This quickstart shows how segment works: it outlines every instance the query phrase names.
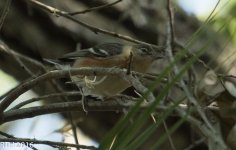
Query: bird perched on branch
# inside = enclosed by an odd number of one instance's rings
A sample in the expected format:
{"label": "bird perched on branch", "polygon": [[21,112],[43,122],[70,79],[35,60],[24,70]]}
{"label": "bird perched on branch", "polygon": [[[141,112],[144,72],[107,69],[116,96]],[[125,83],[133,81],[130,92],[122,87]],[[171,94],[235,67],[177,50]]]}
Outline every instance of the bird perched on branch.
{"label": "bird perched on branch", "polygon": [[[158,59],[163,57],[163,51],[161,51],[161,48],[159,49],[146,45],[142,44],[132,45],[126,45],[118,43],[103,43],[105,44],[98,45],[92,48],[84,49],[73,52],[66,54],[58,60],[65,61],[74,61],[72,68],[91,67],[111,68],[113,67],[131,69],[129,70],[139,72],[141,73],[145,73],[154,60]],[[120,93],[129,87],[132,86],[129,82],[118,76],[107,75],[105,76],[84,76],[79,75],[71,77],[72,81],[79,87],[81,87],[83,92],[85,96],[90,95],[98,97],[110,97],[116,95]]]}

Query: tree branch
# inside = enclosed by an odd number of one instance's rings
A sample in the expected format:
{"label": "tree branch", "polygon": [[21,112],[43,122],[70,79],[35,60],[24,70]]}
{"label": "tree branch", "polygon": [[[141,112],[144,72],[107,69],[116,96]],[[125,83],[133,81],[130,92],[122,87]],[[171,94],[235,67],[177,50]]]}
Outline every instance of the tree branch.
{"label": "tree branch", "polygon": [[0,30],[1,30],[4,23],[6,17],[9,11],[10,6],[12,2],[12,0],[6,0],[6,3],[4,9],[1,13],[0,20]]}
{"label": "tree branch", "polygon": [[140,82],[135,81],[136,79],[132,75],[136,75],[140,76],[144,75],[142,73],[132,72],[131,71],[131,75],[130,75],[125,74],[127,73],[126,69],[112,68],[92,68],[87,67],[83,68],[75,69],[74,68],[66,70],[57,70],[51,71],[40,76],[29,81],[24,82],[11,91],[2,101],[0,104],[0,109],[2,112],[17,98],[22,94],[36,85],[47,80],[65,77],[69,77],[75,75],[86,75],[84,76],[94,75],[101,76],[106,75],[110,75],[119,76],[124,79],[131,83],[137,90],[142,91],[146,91],[146,90],[141,88]]}
{"label": "tree branch", "polygon": [[88,146],[75,144],[60,142],[49,141],[43,140],[32,139],[26,138],[0,138],[0,142],[13,142],[28,143],[29,146],[35,144],[42,144],[50,146],[55,148],[56,147],[72,147],[84,149],[94,150],[97,148],[93,146]]}
{"label": "tree branch", "polygon": [[113,32],[90,25],[77,19],[73,18],[73,16],[69,15],[69,12],[66,12],[55,8],[47,5],[36,0],[29,0],[29,2],[43,9],[44,10],[53,14],[56,14],[58,16],[62,16],[74,22],[75,22],[80,25],[89,29],[95,33],[100,33],[112,36],[113,37],[119,38],[124,40],[138,44],[142,44],[157,48],[160,52],[163,52],[164,48],[163,46],[159,46],[151,44],[135,39],[131,37],[119,34],[115,32]]}
{"label": "tree branch", "polygon": [[[173,14],[171,8],[171,0],[168,0],[167,7],[169,19],[167,29],[167,49],[171,63],[172,62],[174,61],[174,57],[172,51],[173,53],[174,37],[171,36],[174,36],[173,21]],[[187,97],[192,104],[196,107],[199,114],[201,116],[205,123],[212,132],[215,132],[215,130],[207,118],[205,114],[201,108],[197,101],[191,93],[182,78],[180,81],[180,85],[183,89]],[[176,64],[174,67],[174,72],[176,76],[179,72],[179,70]]]}
{"label": "tree branch", "polygon": [[72,15],[73,17],[73,15],[82,14],[93,11],[95,11],[109,7],[118,3],[122,1],[123,0],[117,0],[117,1],[110,3],[100,6],[87,9],[83,10],[83,11],[69,12],[68,11],[68,15]]}

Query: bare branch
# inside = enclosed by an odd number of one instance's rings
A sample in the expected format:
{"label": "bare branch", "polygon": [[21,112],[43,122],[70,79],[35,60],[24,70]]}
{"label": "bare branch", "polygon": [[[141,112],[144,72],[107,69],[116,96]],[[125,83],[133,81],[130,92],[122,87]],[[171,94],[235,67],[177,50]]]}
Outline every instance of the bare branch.
{"label": "bare branch", "polygon": [[40,62],[36,60],[21,54],[13,50],[7,46],[4,42],[0,40],[0,52],[4,53],[13,57],[16,57],[25,61],[34,65],[35,65],[41,69],[46,72],[46,69],[44,65]]}
{"label": "bare branch", "polygon": [[6,3],[3,11],[0,17],[0,31],[4,23],[6,17],[9,11],[10,6],[12,2],[12,0],[6,0]]}
{"label": "bare branch", "polygon": [[[100,76],[105,75],[110,75],[119,76],[124,79],[128,81],[138,90],[142,93],[147,90],[144,89],[144,85],[143,87],[140,82],[136,81],[139,79],[135,79],[132,75],[140,75],[140,76],[144,75],[136,72],[131,72],[131,75],[127,75],[127,71],[126,69],[112,68],[92,68],[86,67],[88,68],[82,68],[76,69],[74,68],[66,70],[57,70],[51,71],[40,76],[29,81],[27,81],[23,83],[18,86],[13,90],[4,98],[0,104],[0,109],[2,112],[17,98],[22,94],[36,85],[41,82],[45,82],[47,80],[65,77],[69,77],[75,75],[87,75],[85,76],[94,75]],[[151,96],[152,98],[153,100],[153,96]]]}
{"label": "bare branch", "polygon": [[[37,116],[46,114],[63,112],[80,111],[84,112],[83,108],[82,103],[81,101],[77,101],[75,102],[67,102],[51,104],[44,106],[39,106],[27,108],[19,109],[15,110],[11,110],[4,112],[2,117],[3,117],[2,123],[25,118],[29,118]],[[88,100],[87,104],[85,104],[86,109],[89,111],[123,111],[124,108],[128,108],[135,105],[135,101],[133,101],[125,100],[125,102],[121,102],[124,100],[119,101],[117,100],[110,100],[106,101],[98,101],[100,102],[95,101],[89,102]]]}
{"label": "bare branch", "polygon": [[55,113],[61,112],[78,111],[82,111],[82,106],[80,101],[76,102],[67,102],[61,103],[51,104],[44,106],[39,106],[27,108],[23,108],[21,109],[8,111],[3,113],[3,122],[7,122],[11,121],[25,118],[29,118],[41,115]]}
{"label": "bare branch", "polygon": [[183,150],[191,150],[197,146],[203,143],[206,139],[204,136],[203,138],[199,138],[201,139],[195,141],[190,145],[186,148]]}
{"label": "bare branch", "polygon": [[[206,137],[208,137],[208,141],[214,140],[213,141],[214,145],[217,145],[218,149],[223,150],[228,150],[228,148],[225,144],[224,141],[220,135],[215,133],[210,130],[209,129],[207,126],[202,123],[202,121],[197,120],[195,117],[188,115],[186,118],[187,121],[189,122],[194,126],[200,130],[205,136]],[[184,117],[186,115],[186,111],[185,111],[181,109],[177,108],[176,111],[178,112],[180,116]]]}
{"label": "bare branch", "polygon": [[28,104],[38,101],[47,99],[50,100],[54,100],[53,98],[59,97],[72,96],[81,95],[81,93],[76,91],[72,92],[74,91],[70,92],[55,93],[46,95],[34,98],[29,99],[22,102],[18,104],[12,108],[11,109],[11,110],[18,109]]}
{"label": "bare branch", "polygon": [[164,47],[163,46],[159,46],[151,44],[135,39],[131,37],[119,34],[115,32],[113,32],[90,25],[77,19],[73,18],[73,16],[69,15],[68,12],[62,11],[53,7],[47,5],[36,0],[30,0],[28,1],[35,5],[53,14],[55,14],[59,16],[62,16],[74,22],[75,22],[80,25],[89,29],[95,33],[101,33],[112,36],[113,37],[119,38],[124,40],[138,44],[142,44],[150,46],[157,48],[158,48],[158,50],[162,52],[164,49]]}
{"label": "bare branch", "polygon": [[[39,106],[27,108],[11,110],[7,111],[2,114],[2,122],[0,123],[4,123],[20,119],[29,118],[37,116],[42,115],[53,113],[67,112],[78,111],[84,112],[84,109],[81,101],[76,101],[74,102],[65,102],[59,103],[49,104],[45,106]],[[137,100],[140,100],[138,99],[134,99],[133,97],[129,97],[125,96],[125,98],[118,96],[120,97],[114,97],[108,100],[104,101],[95,101],[90,99],[86,99],[86,103],[83,105],[85,106],[87,111],[89,112],[94,111],[108,111],[119,112],[123,112],[124,109],[128,109],[136,104]],[[158,112],[166,110],[170,108],[171,104],[168,106],[160,105],[156,107],[155,113],[156,112]],[[140,111],[149,108],[152,103],[142,103],[140,106]],[[186,105],[181,104],[178,106],[180,110],[185,111],[190,108]],[[216,112],[220,110],[219,109],[214,107],[209,107],[205,108],[208,109],[212,110]],[[174,116],[177,113],[173,113]]]}
{"label": "bare branch", "polygon": [[[11,135],[1,131],[0,131],[0,135],[1,135],[8,138],[15,139],[17,140],[17,138]],[[36,149],[35,147],[33,147],[33,145],[31,146],[28,145],[26,142],[22,142],[23,144],[29,148],[33,149],[33,150],[38,150],[38,149]],[[0,139],[1,139],[1,138]],[[0,140],[1,141],[1,140]]]}
{"label": "bare branch", "polygon": [[[171,0],[168,0],[167,3],[168,20],[167,25],[167,46],[166,50],[168,53],[169,58],[172,63],[174,61],[173,50],[173,46],[175,42],[173,41],[174,39],[175,38],[171,36],[174,36],[173,25],[173,16],[171,8]],[[209,129],[213,132],[215,133],[216,132],[214,128],[211,124],[207,118],[205,114],[200,106],[197,101],[188,89],[188,88],[182,78],[180,81],[180,85],[183,89],[189,101],[196,107],[199,114],[202,118],[206,124]],[[176,64],[173,68],[173,70],[176,76],[179,72],[180,72]]]}
{"label": "bare branch", "polygon": [[[44,72],[47,72],[47,70],[45,66],[40,62],[38,62],[38,61],[26,56],[16,52],[11,49],[2,41],[0,41],[0,51],[1,51],[7,54],[12,56],[29,74],[33,76],[31,77],[35,77],[35,75],[21,60],[21,59],[25,61],[30,63],[31,64],[35,65],[41,69],[43,73]],[[72,125],[73,133],[76,140],[76,144],[80,144],[78,142],[76,128],[75,124],[73,122],[72,116],[69,111],[68,114],[70,121]],[[31,103],[38,100],[37,98],[33,98],[33,99],[23,102],[15,106],[13,109],[16,109],[21,107],[29,103]],[[54,80],[51,80],[51,82],[55,89],[59,91],[63,91],[55,82]],[[52,97],[57,95],[50,95],[52,96],[48,96],[48,97]],[[47,96],[43,96],[45,97],[40,97],[43,98],[47,98]],[[67,98],[62,97],[66,100],[64,101],[69,101],[65,99]],[[73,95],[72,93],[69,94]],[[63,94],[65,94],[64,92]],[[7,93],[8,95],[8,92]]]}
{"label": "bare branch", "polygon": [[93,11],[95,11],[109,7],[118,3],[122,1],[123,0],[117,0],[117,1],[110,3],[100,6],[91,8],[81,11],[73,12],[69,12],[68,15],[72,15],[73,17],[73,15],[82,14]]}
{"label": "bare branch", "polygon": [[136,88],[134,89],[138,90],[142,95],[142,96],[146,95],[144,94],[148,92],[149,94],[147,96],[147,101],[150,102],[154,102],[155,100],[155,98],[152,92],[153,91],[151,91],[142,84],[139,79],[132,76],[132,75],[128,75],[124,77]]}
{"label": "bare branch", "polygon": [[84,149],[94,150],[97,148],[93,146],[88,146],[75,144],[60,142],[49,141],[43,140],[32,139],[26,138],[0,138],[0,141],[3,142],[14,142],[27,143],[30,145],[28,146],[35,144],[42,144],[50,146],[55,148],[56,147],[72,147]]}

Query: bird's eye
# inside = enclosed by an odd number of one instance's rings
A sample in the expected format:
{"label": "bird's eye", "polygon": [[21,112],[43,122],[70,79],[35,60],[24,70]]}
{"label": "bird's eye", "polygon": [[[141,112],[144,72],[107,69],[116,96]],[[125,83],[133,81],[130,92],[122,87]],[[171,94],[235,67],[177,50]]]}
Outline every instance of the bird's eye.
{"label": "bird's eye", "polygon": [[144,55],[151,55],[152,53],[149,48],[143,47],[141,48],[140,49],[141,53]]}
{"label": "bird's eye", "polygon": [[149,50],[148,49],[143,47],[144,48],[140,48],[140,49],[143,53],[148,54],[149,52]]}

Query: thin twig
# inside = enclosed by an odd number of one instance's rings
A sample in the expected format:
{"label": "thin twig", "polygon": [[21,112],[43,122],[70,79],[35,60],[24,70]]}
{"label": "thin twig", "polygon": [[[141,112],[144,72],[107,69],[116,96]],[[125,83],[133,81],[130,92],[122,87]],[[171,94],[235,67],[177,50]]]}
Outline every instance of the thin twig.
{"label": "thin twig", "polygon": [[[66,102],[51,104],[49,104],[45,106],[38,106],[27,108],[12,110],[7,111],[2,114],[2,124],[10,121],[14,121],[20,119],[29,118],[41,115],[53,113],[68,112],[77,111],[84,112],[83,106],[81,101],[77,101],[73,102]],[[131,99],[125,99],[121,97],[115,97],[105,101],[100,101],[88,100],[86,104],[86,110],[91,112],[94,111],[102,111],[123,112],[124,109],[129,109],[135,105],[138,99],[134,100],[133,98]],[[157,105],[155,112],[161,112],[171,107],[172,106],[167,106],[159,105],[158,107]],[[140,111],[142,111],[148,108],[153,104],[151,103],[144,103],[140,105]],[[186,105],[180,104],[178,107],[183,111],[185,111],[190,108]],[[219,111],[219,109],[214,107],[209,107],[204,108],[209,109],[215,111],[215,112]],[[173,113],[174,116],[176,116],[176,113]]]}
{"label": "thin twig", "polygon": [[172,139],[170,135],[168,127],[164,119],[163,124],[164,128],[168,137],[169,142],[172,149],[172,150],[176,150],[176,148]]}
{"label": "thin twig", "polygon": [[82,109],[81,102],[79,101],[77,102],[64,102],[60,103],[50,104],[43,106],[37,106],[28,108],[24,108],[20,109],[7,111],[3,113],[3,122],[7,122],[19,119],[35,117],[36,116],[47,114],[62,112],[77,111],[81,111]]}
{"label": "thin twig", "polygon": [[[131,83],[131,85],[133,85],[135,89],[143,95],[150,90],[142,84],[138,78],[132,76],[132,73],[131,75],[127,75],[123,77],[125,79]],[[150,103],[155,101],[155,97],[152,92],[151,90],[148,95],[146,95],[148,96],[143,98],[147,99],[148,103],[149,101]]]}
{"label": "thin twig", "polygon": [[119,38],[124,40],[138,44],[142,44],[157,48],[160,52],[163,52],[164,48],[163,46],[159,46],[151,44],[150,44],[146,42],[141,41],[128,36],[122,35],[115,32],[113,32],[90,25],[77,19],[73,18],[73,16],[69,15],[68,16],[68,12],[62,11],[53,7],[47,5],[36,0],[30,0],[28,1],[35,5],[53,14],[56,14],[58,16],[62,16],[74,22],[75,22],[80,25],[87,28],[93,32],[97,34],[98,33],[100,33],[112,36],[113,37]]}
{"label": "thin twig", "polygon": [[[22,83],[18,86],[5,97],[0,104],[0,111],[4,111],[12,102],[22,94],[37,84],[43,81],[45,81],[51,79],[59,78],[64,77],[69,77],[69,76],[77,73],[81,75],[90,75],[94,74],[95,71],[97,75],[102,74],[104,74],[103,70],[104,71],[106,72],[104,69],[98,68],[94,70],[90,68],[83,68],[81,69],[60,70],[57,70],[51,71],[40,76],[36,78],[29,81],[25,82]],[[109,72],[107,69],[108,72],[106,73],[110,72],[112,75],[114,73],[112,70],[112,68]],[[116,70],[115,72],[117,73],[120,71]]]}
{"label": "thin twig", "polygon": [[[36,60],[24,55],[19,53],[14,50],[10,49],[4,42],[0,40],[0,52],[4,53],[13,57],[16,56],[18,58],[25,61],[26,62],[36,66],[37,68],[37,70],[39,70],[43,73],[47,72],[48,70],[42,63]],[[64,91],[56,82],[55,80],[52,80],[50,81],[52,85],[55,89],[56,91],[60,92]],[[0,99],[3,99],[7,94],[11,92],[11,90],[7,92],[1,96],[0,95]],[[13,54],[14,56],[12,56]],[[13,88],[12,90],[14,90]]]}
{"label": "thin twig", "polygon": [[[34,62],[33,64],[35,64],[39,65],[39,63],[35,63],[35,62],[36,61],[30,58],[25,59],[27,58],[26,57],[15,52],[6,46],[6,44],[4,44],[1,40],[0,42],[0,50],[9,54],[9,55],[13,55],[12,56],[19,64],[29,75],[34,76],[35,74],[24,64],[20,58],[23,58],[25,60],[30,60],[30,62]],[[9,0],[6,2],[6,6],[3,13],[2,14],[2,15],[0,19],[0,31],[1,29],[1,28],[5,19],[6,16],[9,10],[10,4],[11,4],[11,0]],[[41,65],[40,65],[41,67],[43,66]]]}
{"label": "thin twig", "polygon": [[[74,139],[75,143],[75,144],[79,145],[79,142],[77,132],[77,127],[75,121],[74,123],[72,112],[71,111],[67,113],[69,117],[69,121],[71,125]],[[78,147],[75,149],[80,150],[80,148]]]}
{"label": "thin twig", "polygon": [[131,68],[133,59],[133,53],[131,51],[129,57],[129,62],[127,68],[127,74],[128,76],[131,72]]}
{"label": "thin twig", "polygon": [[[87,76],[96,74],[96,75],[100,76],[105,75],[110,75],[119,76],[124,79],[130,82],[138,91],[143,91],[140,93],[142,93],[148,89],[143,86],[142,86],[141,82],[137,79],[131,76],[134,75],[143,75],[141,74],[136,72],[132,72],[131,75],[126,76],[127,71],[126,69],[112,68],[92,68],[88,67],[86,68],[74,68],[66,70],[54,70],[44,74],[40,76],[29,81],[25,82],[22,83],[13,90],[4,98],[0,104],[0,111],[2,111],[3,112],[12,102],[22,94],[33,87],[41,82],[45,82],[47,80],[65,77],[69,77],[72,75],[87,75]],[[150,99],[154,100],[154,97],[151,93],[150,98]]]}
{"label": "thin twig", "polygon": [[[208,66],[210,65],[207,65],[204,61],[199,58],[197,59],[198,63],[202,64],[204,68],[206,68],[208,70],[212,69]],[[181,44],[175,41],[174,45],[176,46],[174,47],[179,47],[181,49],[186,49],[186,47],[185,47]],[[193,53],[188,53],[186,57],[189,58],[194,57],[198,57]]]}
{"label": "thin twig", "polygon": [[[173,62],[174,60],[173,51],[173,47],[175,42],[171,40],[174,40],[174,37],[171,36],[175,35],[173,33],[173,16],[171,8],[171,0],[168,0],[167,3],[168,20],[167,25],[167,41],[166,50],[168,54],[170,61]],[[190,102],[195,105],[199,114],[206,124],[210,130],[214,133],[216,132],[214,128],[211,124],[207,118],[205,114],[202,110],[200,106],[197,101],[188,89],[188,88],[182,78],[180,81],[180,85],[183,89],[186,95]],[[179,70],[176,64],[173,68],[173,70],[176,76],[179,72]]]}
{"label": "thin twig", "polygon": [[79,89],[81,93],[81,100],[83,109],[86,114],[89,112],[86,110],[85,103],[85,99],[86,101],[84,93],[81,87]]}
{"label": "thin twig", "polygon": [[[39,62],[35,60],[24,55],[18,53],[10,49],[5,43],[1,41],[0,47],[0,51],[1,51],[10,55],[25,69],[27,73],[28,73],[33,77],[35,77],[35,75],[21,60],[21,59],[26,61],[37,66],[38,67],[43,71],[41,72],[46,72],[47,70],[45,66]],[[73,121],[72,114],[69,112],[67,113],[70,119],[70,122],[72,126],[72,129],[76,144],[79,144],[78,141],[76,127],[75,123]],[[20,105],[15,106],[15,110],[17,107],[21,107],[26,104],[32,102],[38,99],[36,98],[25,102],[18,104]],[[63,91],[57,86],[59,85],[56,85],[54,80],[51,80],[52,85],[54,86],[56,90],[61,91]],[[65,97],[61,97],[67,101]],[[11,93],[11,91],[8,92]],[[78,147],[77,149],[79,150]],[[45,96],[44,98],[46,98]],[[14,92],[14,89],[13,90]],[[1,98],[2,100],[2,97]]]}
{"label": "thin twig", "polygon": [[30,144],[28,145],[38,144],[42,144],[50,146],[55,148],[55,147],[59,148],[60,147],[73,147],[78,148],[91,150],[95,150],[96,148],[97,147],[91,146],[81,145],[68,143],[60,142],[49,141],[43,140],[32,139],[26,138],[0,138],[0,141],[3,142],[18,142],[22,143],[22,142]]}
{"label": "thin twig", "polygon": [[[2,114],[2,123],[25,118],[29,118],[41,115],[55,113],[64,112],[75,111],[79,111],[83,112],[84,111],[83,109],[82,102],[80,101],[76,101],[74,102],[64,102],[60,103],[50,104],[43,106],[37,106],[28,108],[24,108],[15,110],[11,110],[7,111]],[[91,102],[86,104],[87,106],[87,110],[90,111],[119,111],[119,110],[123,111],[124,108],[128,108],[132,106],[134,106],[135,102],[133,101],[123,103],[116,100],[112,101],[107,101]]]}
{"label": "thin twig", "polygon": [[1,16],[0,17],[0,31],[4,23],[6,17],[9,11],[11,3],[12,3],[12,0],[7,0],[4,8]]}
{"label": "thin twig", "polygon": [[[209,129],[207,126],[202,123],[202,121],[200,121],[192,116],[188,115],[187,117],[187,121],[197,128],[200,129],[201,133],[205,135],[204,136],[209,138],[213,140],[216,146],[216,142],[218,147],[218,148],[222,150],[228,150],[228,149],[221,136],[217,135],[210,130]],[[180,116],[184,116],[186,115],[186,111],[182,110],[184,109],[178,108],[176,110]]]}
{"label": "thin twig", "polygon": [[[17,140],[18,138],[15,137],[11,135],[4,132],[0,131],[0,135],[7,137],[7,138],[16,139]],[[29,144],[27,144],[27,142],[22,142],[23,144],[29,148],[33,149],[33,150],[38,150],[37,148],[34,147],[32,145],[30,146]],[[0,141],[1,142],[1,140]],[[1,138],[0,138],[1,139]]]}
{"label": "thin twig", "polygon": [[1,135],[8,138],[15,138],[15,137],[11,135],[4,132],[0,131],[0,135]]}
{"label": "thin twig", "polygon": [[44,68],[42,69],[46,70],[43,65],[39,62],[31,58],[24,55],[18,53],[9,48],[4,42],[0,40],[0,51],[5,53],[13,57],[16,61],[29,75],[34,76],[35,76],[35,72],[34,74],[28,66],[27,68],[27,66],[22,60],[26,61],[27,63],[30,62],[28,63],[33,64],[35,65],[41,69]]}
{"label": "thin twig", "polygon": [[46,95],[34,98],[29,99],[22,102],[18,104],[9,110],[11,110],[18,109],[28,104],[38,101],[47,99],[51,100],[55,100],[51,98],[62,97],[72,96],[81,95],[81,93],[76,91],[72,92],[74,91],[70,92],[69,92],[55,93]]}
{"label": "thin twig", "polygon": [[24,69],[27,73],[33,77],[35,76],[35,73],[32,72],[30,68],[26,66],[24,62],[17,56],[19,55],[16,55],[16,53],[12,51],[9,51],[9,54],[10,52],[13,57],[17,62],[18,64],[19,62],[20,67]]}
{"label": "thin twig", "polygon": [[100,10],[114,5],[122,1],[123,0],[117,0],[117,1],[110,3],[100,6],[87,9],[81,11],[73,12],[68,12],[68,15],[72,15],[71,16],[79,14],[83,14],[88,12]]}
{"label": "thin twig", "polygon": [[205,143],[203,142],[207,139],[206,138],[202,138],[198,140],[197,140],[186,148],[183,150],[191,150],[197,146],[203,143]]}
{"label": "thin twig", "polygon": [[21,54],[13,50],[7,46],[4,42],[0,40],[0,52],[2,52],[12,56],[15,56],[27,62],[35,65],[44,71],[45,71],[47,70],[45,66],[40,62],[27,56]]}

